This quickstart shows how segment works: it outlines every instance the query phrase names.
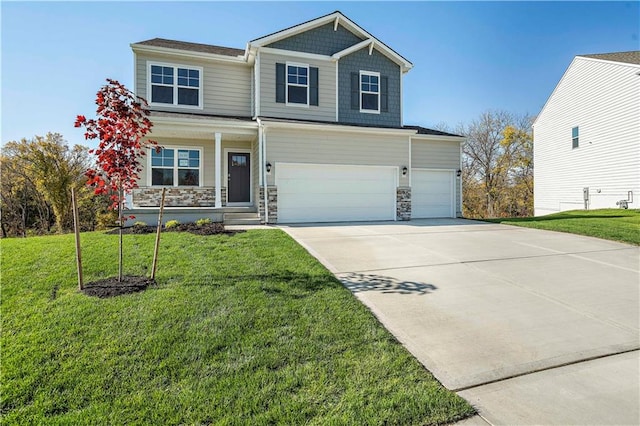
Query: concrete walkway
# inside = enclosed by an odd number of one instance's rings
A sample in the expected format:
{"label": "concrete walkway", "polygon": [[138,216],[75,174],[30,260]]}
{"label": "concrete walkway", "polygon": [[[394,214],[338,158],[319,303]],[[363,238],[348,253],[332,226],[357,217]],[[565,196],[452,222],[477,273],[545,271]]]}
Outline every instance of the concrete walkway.
{"label": "concrete walkway", "polygon": [[[412,222],[281,226],[331,270],[446,387],[457,392],[477,407],[481,416],[490,424],[640,424],[640,374],[639,367],[640,329],[640,247],[568,234],[454,219],[416,220]],[[481,418],[467,424],[480,424]]]}

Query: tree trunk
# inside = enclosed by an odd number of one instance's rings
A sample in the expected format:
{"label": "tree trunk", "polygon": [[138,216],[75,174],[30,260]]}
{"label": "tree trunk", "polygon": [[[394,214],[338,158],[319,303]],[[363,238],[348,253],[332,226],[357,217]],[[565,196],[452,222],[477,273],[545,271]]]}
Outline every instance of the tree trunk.
{"label": "tree trunk", "polygon": [[72,189],[72,202],[74,225],[75,240],[76,250],[77,270],[78,280],[78,284],[79,290],[83,290],[83,285],[82,262],[81,257],[80,234],[80,227],[77,206],[77,202],[75,194],[75,189]]}
{"label": "tree trunk", "polygon": [[118,206],[119,228],[119,263],[118,282],[121,282],[123,277],[123,210],[122,202],[123,198],[122,196],[123,194],[122,185],[120,185],[118,192]]}
{"label": "tree trunk", "polygon": [[166,188],[163,188],[162,193],[159,214],[157,226],[157,230],[152,267],[151,280],[155,280],[155,275],[157,267],[157,260],[159,248],[160,238],[161,233],[163,212],[166,192]]}

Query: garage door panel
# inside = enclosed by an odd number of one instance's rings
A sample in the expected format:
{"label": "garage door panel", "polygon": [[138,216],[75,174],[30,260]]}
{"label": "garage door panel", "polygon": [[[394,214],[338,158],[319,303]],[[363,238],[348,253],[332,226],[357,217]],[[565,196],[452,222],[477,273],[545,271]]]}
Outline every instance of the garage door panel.
{"label": "garage door panel", "polygon": [[278,190],[278,221],[283,223],[290,222],[317,222],[372,220],[395,220],[395,200],[397,167],[372,167],[319,164],[297,164],[277,163],[276,168],[276,183]]}
{"label": "garage door panel", "polygon": [[452,171],[446,170],[425,170],[413,169],[412,174],[412,218],[425,218],[454,217],[454,175]]}

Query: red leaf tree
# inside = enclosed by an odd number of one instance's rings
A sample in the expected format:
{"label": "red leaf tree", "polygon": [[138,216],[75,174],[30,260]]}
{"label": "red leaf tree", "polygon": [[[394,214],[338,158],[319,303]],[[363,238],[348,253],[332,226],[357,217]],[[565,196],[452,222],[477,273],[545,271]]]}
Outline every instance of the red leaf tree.
{"label": "red leaf tree", "polygon": [[94,187],[96,194],[110,194],[113,202],[111,208],[118,210],[120,233],[119,256],[119,280],[122,280],[122,228],[124,224],[123,211],[124,196],[137,187],[137,181],[142,168],[141,160],[149,147],[157,147],[157,142],[144,138],[151,131],[152,123],[148,117],[149,113],[147,100],[137,96],[116,80],[107,79],[107,84],[98,91],[96,97],[96,119],[87,119],[82,115],[78,115],[75,122],[75,127],[84,127],[86,131],[84,135],[87,140],[99,139],[98,148],[88,151],[96,156],[96,168],[87,169],[88,184]]}

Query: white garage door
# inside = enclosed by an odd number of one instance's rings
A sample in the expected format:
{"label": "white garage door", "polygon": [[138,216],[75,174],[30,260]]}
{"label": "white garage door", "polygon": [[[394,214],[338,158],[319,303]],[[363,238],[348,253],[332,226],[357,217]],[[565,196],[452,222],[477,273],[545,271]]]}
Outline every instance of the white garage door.
{"label": "white garage door", "polygon": [[389,220],[395,220],[396,177],[398,170],[394,167],[362,166],[345,165],[277,163],[275,167],[278,205],[278,223]]}
{"label": "white garage door", "polygon": [[413,169],[411,177],[412,218],[432,218],[455,217],[454,204],[454,172],[445,170],[427,170]]}

